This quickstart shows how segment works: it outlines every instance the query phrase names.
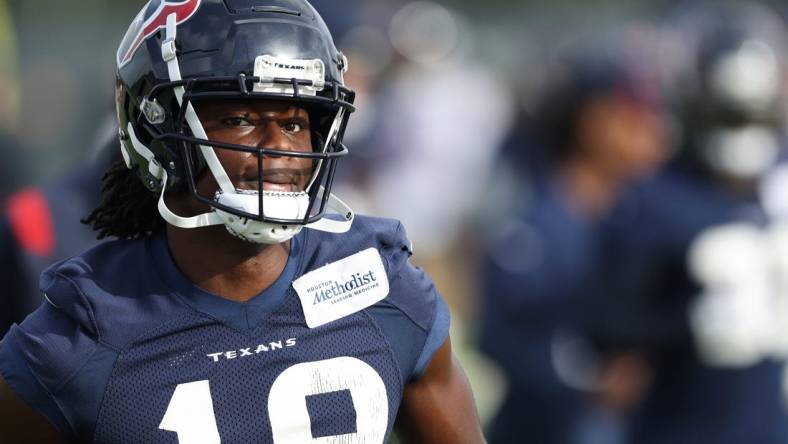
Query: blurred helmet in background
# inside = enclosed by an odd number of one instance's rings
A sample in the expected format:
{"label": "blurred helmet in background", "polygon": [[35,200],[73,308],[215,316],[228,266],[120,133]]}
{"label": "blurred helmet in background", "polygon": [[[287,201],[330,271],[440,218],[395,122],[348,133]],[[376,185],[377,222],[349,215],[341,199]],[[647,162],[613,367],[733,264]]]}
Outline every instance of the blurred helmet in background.
{"label": "blurred helmet in background", "polygon": [[677,11],[666,27],[666,45],[663,50],[669,99],[678,122],[681,156],[713,175],[735,180],[753,180],[776,162],[780,153],[784,109],[785,33],[784,24],[778,15],[763,5],[752,2],[705,2],[686,5]]}

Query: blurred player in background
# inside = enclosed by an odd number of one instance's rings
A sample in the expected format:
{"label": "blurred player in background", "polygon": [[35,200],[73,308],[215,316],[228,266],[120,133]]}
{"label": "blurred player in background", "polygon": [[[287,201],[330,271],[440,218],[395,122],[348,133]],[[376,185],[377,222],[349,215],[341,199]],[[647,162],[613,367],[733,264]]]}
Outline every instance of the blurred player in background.
{"label": "blurred player in background", "polygon": [[0,288],[4,288],[1,304],[3,309],[0,319],[0,332],[4,335],[12,323],[21,321],[44,301],[39,288],[39,275],[51,264],[85,250],[98,242],[95,233],[80,221],[101,201],[101,178],[109,166],[119,158],[116,123],[112,122],[107,128],[111,134],[104,136],[87,167],[80,167],[61,179],[40,187],[32,186],[18,191],[7,197],[0,218],[0,257],[4,266],[0,269]]}
{"label": "blurred player in background", "polygon": [[427,275],[409,263],[412,248],[399,222],[359,216],[330,192],[337,162],[348,153],[341,140],[353,107],[354,93],[342,84],[349,60],[337,50],[321,17],[306,1],[191,0],[182,2],[151,1],[139,12],[117,52],[117,100],[123,161],[113,165],[104,178],[103,200],[86,220],[102,236],[119,238],[50,267],[41,278],[46,303],[6,335],[0,347],[0,435],[14,442],[58,442],[61,437],[78,442],[310,442],[333,438],[355,442],[388,442],[396,418],[410,440],[428,443],[484,443],[467,380],[450,350],[448,309]]}
{"label": "blurred player in background", "polygon": [[653,367],[654,383],[632,426],[631,443],[775,444],[788,442],[788,420],[782,388],[785,353],[787,274],[785,219],[787,181],[776,165],[781,153],[784,120],[785,36],[782,22],[770,11],[753,2],[713,2],[682,9],[672,18],[663,67],[676,73],[670,79],[671,101],[680,130],[677,157],[666,170],[623,203],[611,220],[607,249],[608,270],[594,303],[606,308],[597,315],[598,342],[609,352],[637,350]]}
{"label": "blurred player in background", "polygon": [[484,272],[484,313],[482,347],[505,371],[509,384],[509,394],[490,428],[490,443],[616,443],[621,438],[617,415],[637,402],[649,375],[636,360],[592,363],[593,353],[584,334],[584,317],[594,302],[589,293],[604,264],[600,224],[631,184],[653,173],[666,157],[666,131],[655,86],[637,72],[637,66],[626,58],[587,44],[576,48],[548,73],[552,79],[530,124],[530,140],[522,141],[519,150],[538,150],[530,156],[514,153],[531,164],[521,170],[530,175],[529,193],[520,193],[512,206],[518,210],[501,225],[500,236],[489,245]]}

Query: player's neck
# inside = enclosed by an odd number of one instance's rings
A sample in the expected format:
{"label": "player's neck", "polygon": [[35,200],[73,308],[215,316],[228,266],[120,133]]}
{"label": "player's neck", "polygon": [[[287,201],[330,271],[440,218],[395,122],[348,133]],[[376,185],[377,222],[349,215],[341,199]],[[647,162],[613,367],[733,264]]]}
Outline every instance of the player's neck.
{"label": "player's neck", "polygon": [[226,299],[242,302],[250,299],[269,287],[281,274],[288,260],[290,243],[271,245],[258,245],[243,241],[230,235],[223,226],[194,229],[181,229],[171,226],[167,226],[167,238],[170,251],[177,266],[185,276],[202,289]]}

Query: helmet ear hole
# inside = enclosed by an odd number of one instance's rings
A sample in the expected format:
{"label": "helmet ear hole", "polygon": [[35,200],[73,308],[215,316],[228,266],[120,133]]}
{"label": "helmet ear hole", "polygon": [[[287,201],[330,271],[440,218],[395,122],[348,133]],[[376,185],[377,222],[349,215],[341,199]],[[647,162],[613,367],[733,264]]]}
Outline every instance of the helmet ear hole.
{"label": "helmet ear hole", "polygon": [[199,178],[207,169],[207,163],[202,153],[198,150],[194,150],[196,151],[195,155],[190,156],[191,165],[194,172],[195,178]]}
{"label": "helmet ear hole", "polygon": [[175,158],[180,160],[176,163],[177,175],[180,179],[179,182],[183,187],[187,187],[188,182],[185,178],[189,175],[186,170],[187,162],[191,170],[191,176],[195,182],[207,171],[207,163],[199,149],[193,148],[184,143],[180,143],[180,155]]}
{"label": "helmet ear hole", "polygon": [[322,152],[325,145],[326,138],[328,135],[336,117],[338,110],[330,106],[322,105],[307,105],[306,109],[309,114],[310,124],[312,135],[313,146],[315,152]]}
{"label": "helmet ear hole", "polygon": [[316,131],[312,131],[312,138],[313,152],[322,152],[324,148],[325,144],[325,139],[320,132]]}

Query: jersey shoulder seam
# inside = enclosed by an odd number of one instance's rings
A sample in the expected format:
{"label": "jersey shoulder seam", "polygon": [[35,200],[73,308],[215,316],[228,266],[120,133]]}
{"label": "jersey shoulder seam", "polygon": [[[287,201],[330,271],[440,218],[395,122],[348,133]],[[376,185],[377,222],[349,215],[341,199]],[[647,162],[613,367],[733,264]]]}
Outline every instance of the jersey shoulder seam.
{"label": "jersey shoulder seam", "polygon": [[[368,309],[366,309],[361,312],[373,326],[373,327],[378,334],[382,338],[386,345],[386,349],[389,356],[395,364],[397,369],[402,369],[402,364],[397,357],[390,342],[383,331],[370,313]],[[400,391],[404,391],[405,383],[401,370],[396,372],[400,387]]]}
{"label": "jersey shoulder seam", "polygon": [[[418,328],[424,332],[429,333],[430,329],[429,327],[426,328],[421,326],[406,310],[402,309],[399,305],[387,298],[381,301],[380,303],[385,303],[401,312],[406,318]],[[403,278],[399,273],[397,276],[393,277],[392,282]],[[430,318],[429,326],[431,326],[434,322],[434,312]]]}
{"label": "jersey shoulder seam", "polygon": [[95,314],[94,308],[92,303],[79,286],[71,277],[67,276],[59,271],[54,271],[55,275],[67,281],[76,291],[79,295],[82,300],[86,305],[88,316],[93,328],[95,329],[97,342],[101,341],[103,336],[98,324]]}

